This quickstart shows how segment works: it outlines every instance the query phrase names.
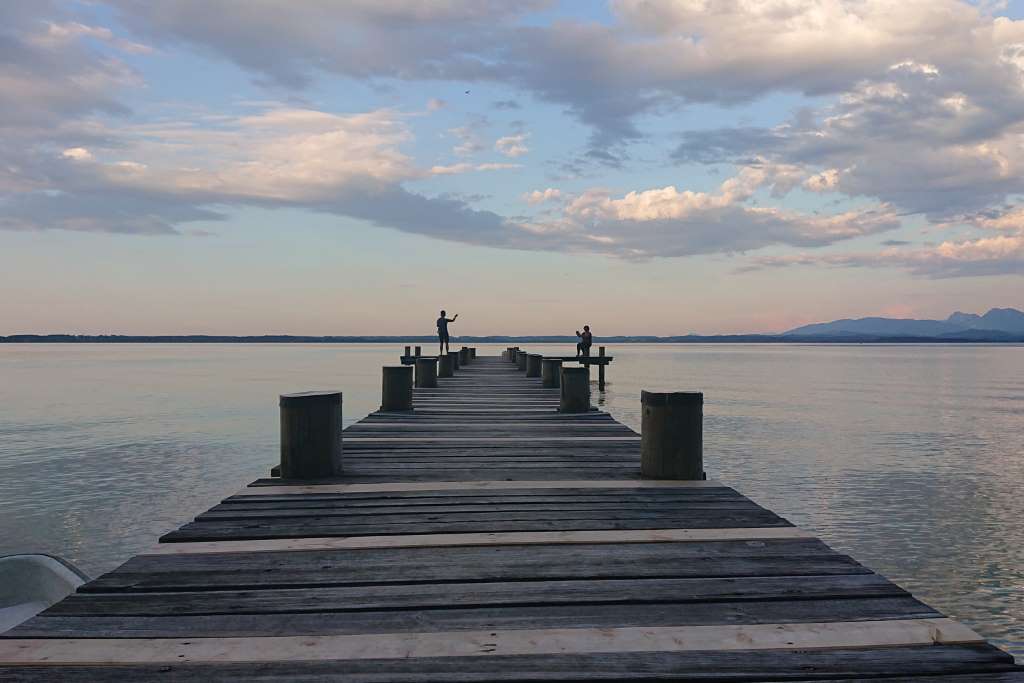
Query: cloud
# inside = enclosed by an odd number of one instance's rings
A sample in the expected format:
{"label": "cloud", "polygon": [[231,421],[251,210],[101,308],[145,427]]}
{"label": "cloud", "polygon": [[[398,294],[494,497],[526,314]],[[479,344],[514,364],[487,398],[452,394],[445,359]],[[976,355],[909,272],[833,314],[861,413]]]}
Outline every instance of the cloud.
{"label": "cloud", "polygon": [[802,185],[806,190],[870,197],[894,206],[904,213],[922,213],[934,221],[945,222],[957,216],[979,212],[1024,191],[1024,148],[1018,143],[1024,132],[1024,76],[1014,58],[1004,51],[981,71],[972,63],[939,66],[908,60],[893,65],[878,80],[862,82],[834,102],[814,112],[802,112],[785,124],[769,129],[725,129],[687,133],[674,155],[678,161],[688,163],[745,163],[755,155],[772,163],[792,165],[811,175]]}
{"label": "cloud", "polygon": [[741,269],[745,271],[796,266],[855,267],[875,268],[888,267],[904,269],[914,274],[934,278],[969,277],[999,275],[1024,275],[1024,207],[1011,207],[1002,215],[975,220],[974,224],[995,233],[973,238],[946,240],[937,245],[923,246],[909,246],[908,242],[897,240],[882,242],[887,248],[877,252],[863,252],[848,254],[816,254],[802,253],[786,255],[754,257]]}
{"label": "cloud", "polygon": [[[903,214],[924,214],[937,229],[982,231],[923,247],[893,244],[883,255],[855,254],[847,261],[893,265],[929,275],[1013,269],[1019,263],[1020,215],[1004,209],[1024,187],[1024,23],[987,14],[985,8],[951,0],[862,1],[797,0],[618,0],[609,23],[567,19],[544,25],[527,16],[548,2],[361,0],[343,3],[253,3],[246,0],[180,0],[174,3],[112,0],[129,35],[82,20],[61,4],[0,3],[0,141],[5,150],[0,175],[3,228],[172,233],[188,222],[219,220],[236,206],[296,207],[357,218],[389,228],[505,248],[581,251],[633,258],[744,252],[771,246],[814,248],[895,228]],[[201,111],[173,122],[132,120],[120,98],[125,90],[142,85],[141,78],[121,57],[152,46],[186,46],[238,64],[262,83],[300,89],[324,73],[386,86],[405,81],[491,82],[540,101],[554,103],[595,130],[589,148],[572,161],[573,168],[621,167],[632,161],[624,142],[644,135],[638,123],[700,101],[730,106],[778,92],[830,97],[778,126],[689,131],[673,154],[679,163],[732,164],[739,170],[715,191],[695,191],[676,179],[624,192],[592,187],[570,197],[551,187],[523,196],[529,204],[556,203],[540,220],[518,220],[475,209],[457,196],[423,196],[408,189],[428,177],[520,167],[511,163],[476,163],[472,156],[491,148],[487,118],[477,114],[453,129],[455,163],[423,166],[408,154],[413,114],[387,109],[343,114],[290,105],[257,105],[249,117]],[[855,199],[860,208],[829,215],[761,204],[794,191]],[[528,153],[528,134],[515,127],[492,147],[511,159]],[[510,98],[490,105],[503,111],[520,107]],[[436,111],[444,102],[430,99],[425,110]],[[819,256],[841,266],[842,257]]]}
{"label": "cloud", "polygon": [[515,135],[505,136],[500,138],[495,142],[494,149],[505,156],[515,158],[526,154],[530,151],[526,144],[526,140],[531,136],[527,133],[520,133]]}
{"label": "cloud", "polygon": [[65,158],[81,161],[86,161],[94,159],[91,153],[88,149],[80,147],[70,148],[66,149],[60,154]]}
{"label": "cloud", "polygon": [[22,127],[50,127],[63,124],[68,118],[100,111],[117,114],[126,112],[127,108],[118,102],[117,95],[122,89],[139,84],[139,76],[121,60],[91,48],[86,38],[96,38],[120,45],[108,29],[75,23],[57,23],[48,19],[62,15],[61,10],[47,2],[33,3],[2,3],[0,7],[0,133]]}
{"label": "cloud", "polygon": [[230,60],[265,80],[300,88],[321,72],[363,79],[475,81],[502,83],[563,107],[596,131],[596,147],[641,136],[634,121],[639,114],[668,111],[692,102],[731,104],[747,102],[780,90],[815,96],[847,92],[862,82],[879,79],[893,66],[911,61],[927,77],[929,68],[945,73],[958,70],[964,79],[992,85],[1013,59],[1024,32],[1023,23],[989,15],[985,2],[978,6],[958,0],[860,0],[759,0],[751,2],[694,0],[617,0],[612,2],[613,20],[604,24],[568,18],[547,25],[522,19],[552,3],[451,0],[439,3],[386,0],[331,3],[254,4],[245,0],[183,0],[173,3],[113,0],[126,24],[146,40],[168,44],[185,43]]}
{"label": "cloud", "polygon": [[560,189],[554,188],[547,188],[543,190],[535,190],[523,195],[523,199],[530,205],[535,205],[549,201],[553,201],[561,199],[563,195]]}
{"label": "cloud", "polygon": [[120,21],[146,39],[168,45],[183,43],[225,58],[258,75],[260,79],[288,87],[304,87],[318,71],[360,78],[428,79],[464,81],[481,79],[494,69],[485,59],[494,52],[496,35],[509,19],[549,5],[548,1],[460,0],[427,3],[414,0],[353,0],[342,2],[253,3],[248,0],[178,0],[172,3],[151,3],[144,0],[111,0],[120,10]]}
{"label": "cloud", "polygon": [[477,171],[484,171],[503,170],[521,168],[520,164],[498,163],[483,163],[479,164],[463,163],[448,165],[436,165],[430,168],[431,175],[451,175]]}
{"label": "cloud", "polygon": [[458,140],[458,144],[453,147],[452,151],[455,155],[463,157],[471,156],[486,149],[481,132],[491,124],[485,116],[474,115],[470,117],[465,125],[449,129],[448,133]]}
{"label": "cloud", "polygon": [[[815,247],[894,229],[899,225],[898,219],[885,205],[831,215],[804,214],[779,208],[755,206],[749,203],[759,189],[770,190],[780,184],[792,182],[787,168],[743,168],[720,185],[717,192],[697,192],[669,186],[629,192],[619,197],[604,189],[594,188],[579,194],[566,203],[560,217],[523,226],[549,242],[561,242],[567,250],[588,251],[632,258],[672,257],[702,254],[743,252],[775,245]],[[526,200],[542,201],[545,194],[535,190]]]}
{"label": "cloud", "polygon": [[126,53],[133,54],[149,54],[154,51],[151,47],[124,39],[117,36],[108,28],[99,26],[91,26],[73,21],[60,23],[48,22],[46,32],[30,36],[30,41],[39,46],[51,49],[55,47],[63,47],[81,38],[89,38],[107,43]]}

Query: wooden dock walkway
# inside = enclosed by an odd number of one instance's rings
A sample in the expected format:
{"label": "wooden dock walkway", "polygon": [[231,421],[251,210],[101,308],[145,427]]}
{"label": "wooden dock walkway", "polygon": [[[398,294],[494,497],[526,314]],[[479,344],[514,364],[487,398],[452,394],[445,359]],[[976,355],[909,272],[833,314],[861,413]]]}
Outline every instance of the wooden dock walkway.
{"label": "wooden dock walkway", "polygon": [[497,357],[479,357],[431,389],[415,389],[415,412],[372,414],[344,431],[344,477],[312,483],[261,479],[161,539],[159,544],[0,638],[0,680],[138,680],[551,681],[589,680],[804,681],[866,680],[1024,683],[1024,675],[1008,655],[853,560],[717,481],[652,481],[639,477],[639,436],[604,413],[558,414],[558,389],[548,389]]}

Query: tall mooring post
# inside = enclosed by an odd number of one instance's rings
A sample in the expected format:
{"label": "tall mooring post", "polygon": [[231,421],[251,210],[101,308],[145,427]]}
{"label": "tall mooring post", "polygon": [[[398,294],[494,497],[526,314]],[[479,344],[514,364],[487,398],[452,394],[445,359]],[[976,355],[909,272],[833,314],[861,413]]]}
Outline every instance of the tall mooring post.
{"label": "tall mooring post", "polygon": [[452,358],[448,355],[440,355],[437,360],[437,376],[443,378],[452,377],[454,373]]}
{"label": "tall mooring post", "polygon": [[280,477],[292,479],[314,479],[342,475],[342,391],[312,391],[280,395],[279,399],[280,415]]}
{"label": "tall mooring post", "polygon": [[516,360],[518,369],[524,372],[527,368],[526,364],[529,354],[519,350],[517,350]]}
{"label": "tall mooring post", "polygon": [[541,373],[541,368],[542,354],[528,354],[526,360],[526,377],[540,377]]}
{"label": "tall mooring post", "polygon": [[418,357],[415,361],[415,386],[418,388],[436,388],[438,385],[437,379],[438,375],[438,359],[430,357]]}
{"label": "tall mooring post", "polygon": [[560,386],[560,375],[562,367],[562,360],[559,358],[542,358],[541,363],[541,372],[542,386],[545,388],[556,388]]}
{"label": "tall mooring post", "polygon": [[583,367],[562,367],[560,377],[560,402],[559,411],[565,413],[588,412],[590,407],[589,369],[584,365]]}
{"label": "tall mooring post", "polygon": [[604,391],[605,387],[605,371],[606,365],[603,359],[606,354],[606,346],[599,346],[599,356],[602,360],[598,366],[599,370],[598,386],[600,391]]}
{"label": "tall mooring post", "polygon": [[451,359],[453,372],[459,371],[460,367],[460,355],[458,351],[447,351],[447,356]]}
{"label": "tall mooring post", "polygon": [[382,396],[381,411],[410,411],[413,407],[412,399],[413,367],[406,365],[400,366],[384,366],[382,376]]}
{"label": "tall mooring post", "polygon": [[421,356],[421,346],[415,346],[415,356],[417,357]]}
{"label": "tall mooring post", "polygon": [[700,480],[705,478],[702,453],[702,416],[703,396],[702,392],[654,392],[642,391],[641,472],[643,476],[656,479]]}

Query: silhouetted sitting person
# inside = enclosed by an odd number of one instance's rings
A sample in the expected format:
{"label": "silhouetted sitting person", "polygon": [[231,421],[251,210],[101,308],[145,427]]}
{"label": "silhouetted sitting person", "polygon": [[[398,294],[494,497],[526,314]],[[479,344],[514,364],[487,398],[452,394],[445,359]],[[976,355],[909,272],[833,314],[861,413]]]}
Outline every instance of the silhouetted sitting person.
{"label": "silhouetted sitting person", "polygon": [[580,338],[580,342],[577,345],[577,357],[581,356],[589,357],[593,338],[588,325],[585,325],[582,333],[577,330],[576,335]]}
{"label": "silhouetted sitting person", "polygon": [[459,314],[457,314],[451,319],[446,318],[446,311],[442,310],[440,312],[440,316],[437,320],[437,325],[440,347],[439,353],[443,354],[449,351],[449,334],[447,324],[456,320]]}

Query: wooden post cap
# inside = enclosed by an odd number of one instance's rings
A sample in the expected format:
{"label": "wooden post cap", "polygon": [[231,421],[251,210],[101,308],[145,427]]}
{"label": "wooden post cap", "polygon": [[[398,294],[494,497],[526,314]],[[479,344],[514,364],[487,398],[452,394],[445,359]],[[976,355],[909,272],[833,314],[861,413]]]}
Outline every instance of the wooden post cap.
{"label": "wooden post cap", "polygon": [[644,405],[659,406],[676,405],[703,405],[703,392],[653,392],[641,390],[641,403]]}
{"label": "wooden post cap", "polygon": [[284,406],[303,401],[314,401],[321,400],[327,402],[341,402],[343,393],[341,391],[333,390],[326,390],[322,391],[311,391],[282,394],[279,397],[279,406]]}

